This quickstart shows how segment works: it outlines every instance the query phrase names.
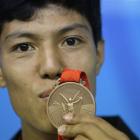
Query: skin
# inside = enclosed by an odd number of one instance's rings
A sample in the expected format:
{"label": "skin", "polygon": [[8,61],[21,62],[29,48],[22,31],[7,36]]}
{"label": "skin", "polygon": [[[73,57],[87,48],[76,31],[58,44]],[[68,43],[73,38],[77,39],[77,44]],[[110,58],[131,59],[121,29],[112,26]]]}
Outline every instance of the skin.
{"label": "skin", "polygon": [[[49,6],[36,12],[30,21],[26,22],[15,20],[9,22],[4,25],[0,40],[0,85],[8,88],[9,93],[11,100],[14,109],[21,119],[22,125],[22,140],[43,140],[56,139],[57,131],[50,123],[47,117],[46,108],[46,101],[45,101],[39,97],[41,93],[52,88],[62,72],[64,68],[78,69],[86,72],[91,86],[92,91],[96,86],[96,76],[98,73],[103,60],[103,43],[99,41],[96,49],[90,26],[86,19],[75,11],[71,11],[54,5],[49,5]],[[76,116],[73,114],[67,114],[64,118],[66,123],[58,129],[58,133],[67,139],[72,138],[75,140],[129,140],[125,135],[114,128],[109,124],[100,118],[91,116],[88,114],[80,114],[80,116]]]}

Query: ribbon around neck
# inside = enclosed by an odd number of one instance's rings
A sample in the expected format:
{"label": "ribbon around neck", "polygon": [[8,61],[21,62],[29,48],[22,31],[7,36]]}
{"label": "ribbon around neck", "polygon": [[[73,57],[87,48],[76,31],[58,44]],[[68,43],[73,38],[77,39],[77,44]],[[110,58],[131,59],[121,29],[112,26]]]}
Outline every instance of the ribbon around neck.
{"label": "ribbon around neck", "polygon": [[[89,89],[90,89],[89,83],[86,73],[82,71],[78,70],[68,69],[69,68],[65,69],[64,69],[61,75],[60,80],[60,84],[67,82],[72,82],[81,83],[86,87]],[[62,136],[58,135],[58,140],[63,140]]]}

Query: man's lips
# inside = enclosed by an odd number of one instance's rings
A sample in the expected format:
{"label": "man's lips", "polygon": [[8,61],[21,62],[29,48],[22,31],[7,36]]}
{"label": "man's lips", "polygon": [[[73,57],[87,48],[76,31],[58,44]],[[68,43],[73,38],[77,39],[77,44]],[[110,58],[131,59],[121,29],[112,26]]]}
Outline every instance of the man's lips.
{"label": "man's lips", "polygon": [[38,96],[41,98],[45,98],[49,97],[50,92],[51,94],[52,89],[48,89],[50,90],[47,90],[43,92]]}
{"label": "man's lips", "polygon": [[52,81],[52,84],[51,82],[49,88],[47,85],[48,88],[47,89],[43,88],[41,91],[40,93],[39,91],[40,95],[39,93],[38,97],[43,98],[47,98],[55,87],[55,86],[59,84],[59,78],[58,80]]}

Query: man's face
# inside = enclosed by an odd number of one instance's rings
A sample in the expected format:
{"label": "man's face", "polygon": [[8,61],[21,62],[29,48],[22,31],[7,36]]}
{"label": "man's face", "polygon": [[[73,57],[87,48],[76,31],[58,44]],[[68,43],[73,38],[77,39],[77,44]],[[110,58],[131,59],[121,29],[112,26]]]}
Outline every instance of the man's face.
{"label": "man's face", "polygon": [[61,73],[64,68],[77,69],[81,70],[86,72],[93,90],[95,87],[95,78],[99,68],[101,55],[100,51],[96,50],[94,42],[92,35],[91,28],[86,19],[79,14],[73,11],[69,11],[63,8],[57,7],[51,4],[50,6],[39,11],[32,17],[32,20],[24,22],[16,20],[5,24],[1,35],[0,44],[1,49],[0,52],[1,78],[3,78],[6,86],[8,89],[14,109],[21,118],[23,122],[34,127],[47,132],[51,132],[54,128],[50,124],[47,117],[46,108],[46,101],[40,97],[41,94],[50,90],[54,85],[56,81],[59,77]]}

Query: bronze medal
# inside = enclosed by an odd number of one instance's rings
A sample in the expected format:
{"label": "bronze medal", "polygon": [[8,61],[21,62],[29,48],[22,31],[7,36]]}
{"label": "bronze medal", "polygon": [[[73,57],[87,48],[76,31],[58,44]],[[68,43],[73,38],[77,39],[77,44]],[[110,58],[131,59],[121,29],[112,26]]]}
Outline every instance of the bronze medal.
{"label": "bronze medal", "polygon": [[75,115],[81,112],[84,112],[89,113],[93,115],[95,115],[95,101],[91,92],[86,87],[79,83],[73,82],[67,82],[62,84],[61,84],[55,87],[54,90],[50,93],[47,104],[47,111],[48,117],[53,126],[57,128],[63,124],[64,124],[63,117],[65,114],[70,113],[74,113]]}

